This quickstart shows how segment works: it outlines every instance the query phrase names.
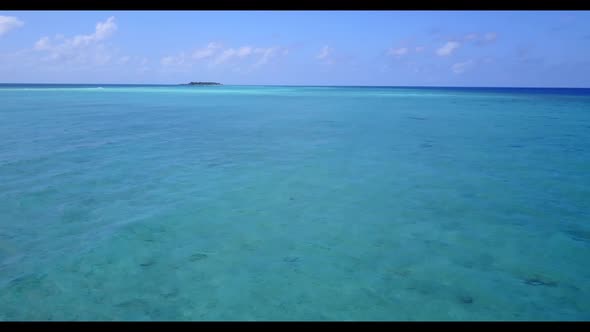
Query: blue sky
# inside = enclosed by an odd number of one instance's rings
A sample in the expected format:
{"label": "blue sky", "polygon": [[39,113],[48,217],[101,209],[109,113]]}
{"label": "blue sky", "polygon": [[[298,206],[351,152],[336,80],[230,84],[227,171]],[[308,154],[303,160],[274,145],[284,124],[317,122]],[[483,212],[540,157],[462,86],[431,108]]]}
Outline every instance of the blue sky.
{"label": "blue sky", "polygon": [[0,11],[0,82],[21,83],[107,83],[173,84],[194,81],[215,81],[227,84],[460,86],[590,87],[590,11],[232,11]]}

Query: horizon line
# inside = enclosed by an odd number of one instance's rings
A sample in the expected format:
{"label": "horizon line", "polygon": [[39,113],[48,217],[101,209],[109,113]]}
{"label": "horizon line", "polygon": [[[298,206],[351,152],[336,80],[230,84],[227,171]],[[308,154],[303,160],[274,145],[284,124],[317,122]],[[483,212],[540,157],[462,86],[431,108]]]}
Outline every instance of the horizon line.
{"label": "horizon line", "polygon": [[[469,86],[419,85],[333,85],[319,84],[321,85],[311,84],[308,85],[304,84],[228,84],[220,83],[221,86],[267,86],[271,87],[275,86],[280,87],[377,87],[400,88],[496,88],[519,89],[590,89],[590,87],[545,86],[536,87],[526,86]],[[0,82],[0,85],[130,85],[153,86],[183,86],[190,85],[187,83],[30,83],[20,83]]]}

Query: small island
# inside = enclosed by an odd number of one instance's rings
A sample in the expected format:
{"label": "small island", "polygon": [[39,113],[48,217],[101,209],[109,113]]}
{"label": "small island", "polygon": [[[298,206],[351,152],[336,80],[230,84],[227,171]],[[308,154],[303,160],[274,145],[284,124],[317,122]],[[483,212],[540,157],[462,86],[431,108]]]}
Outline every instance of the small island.
{"label": "small island", "polygon": [[218,85],[222,85],[221,83],[213,82],[191,82],[186,85],[196,85],[203,86]]}

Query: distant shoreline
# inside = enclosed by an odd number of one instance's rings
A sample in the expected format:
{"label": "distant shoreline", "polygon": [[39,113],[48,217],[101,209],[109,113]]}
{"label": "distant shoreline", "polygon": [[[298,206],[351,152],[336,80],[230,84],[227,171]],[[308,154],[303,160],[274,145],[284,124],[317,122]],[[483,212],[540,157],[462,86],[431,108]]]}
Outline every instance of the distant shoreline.
{"label": "distant shoreline", "polygon": [[[550,89],[567,89],[588,90],[590,87],[541,87],[495,86],[409,86],[369,85],[302,85],[280,84],[224,84],[218,83],[214,85],[224,86],[249,87],[315,87],[338,88],[390,88],[413,89],[533,89],[537,90]],[[158,84],[156,83],[149,84],[145,83],[15,83],[1,82],[0,86],[29,86],[33,85],[42,86],[130,86],[163,87],[184,86],[188,86],[191,84],[165,83]],[[217,82],[209,82],[213,84]]]}
{"label": "distant shoreline", "polygon": [[203,86],[209,86],[222,85],[221,83],[215,82],[191,82],[187,84],[180,84],[183,85],[187,85],[194,86],[192,85]]}

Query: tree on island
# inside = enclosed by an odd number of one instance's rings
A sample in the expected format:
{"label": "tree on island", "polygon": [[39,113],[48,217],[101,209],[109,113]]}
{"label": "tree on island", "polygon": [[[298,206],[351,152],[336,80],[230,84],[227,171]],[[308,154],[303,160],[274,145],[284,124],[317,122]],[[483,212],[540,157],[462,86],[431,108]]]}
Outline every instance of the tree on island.
{"label": "tree on island", "polygon": [[221,85],[221,83],[213,82],[191,82],[187,85]]}

